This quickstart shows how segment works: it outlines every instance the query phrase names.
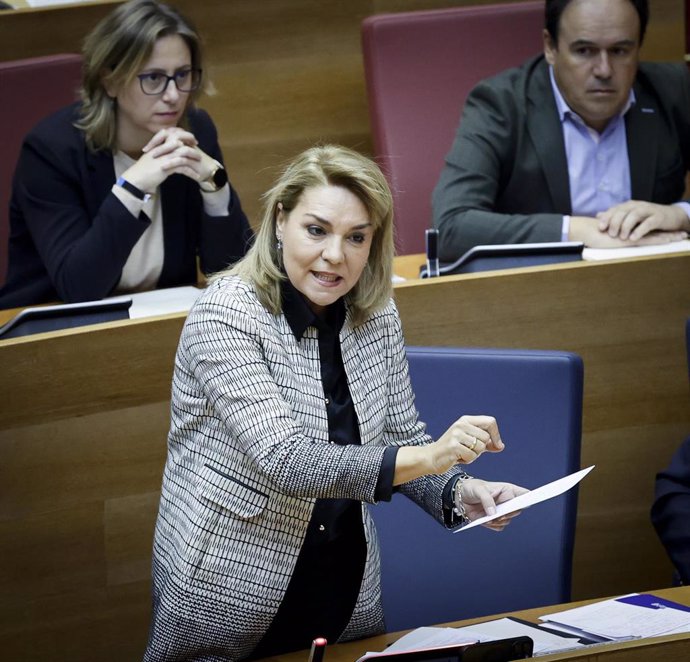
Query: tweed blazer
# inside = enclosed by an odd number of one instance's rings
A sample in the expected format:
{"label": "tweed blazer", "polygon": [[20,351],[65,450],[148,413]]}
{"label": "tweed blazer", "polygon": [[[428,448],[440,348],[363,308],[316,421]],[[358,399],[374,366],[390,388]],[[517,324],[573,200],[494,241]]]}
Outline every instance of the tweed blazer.
{"label": "tweed blazer", "polygon": [[[184,326],[175,361],[168,452],[154,543],[153,585],[154,595],[153,617],[146,660],[232,661],[249,655],[268,628],[285,594],[317,498],[349,498],[372,503],[386,445],[421,444],[431,442],[414,406],[400,321],[393,301],[360,326],[352,327],[349,309],[340,336],[343,361],[360,428],[361,445],[340,445],[329,442],[327,413],[321,379],[317,329],[310,327],[298,342],[283,315],[271,315],[259,301],[253,287],[234,275],[214,281],[196,303]],[[371,518],[363,502],[363,519],[368,552],[359,598],[342,640],[376,634],[383,630],[378,542]],[[443,524],[442,491],[447,482],[459,469],[440,476],[428,476],[405,484],[401,489]]]}
{"label": "tweed blazer", "polygon": [[[562,129],[544,56],[539,56],[516,68],[510,69],[479,83],[468,96],[456,136],[433,194],[433,222],[440,232],[439,252],[442,260],[453,261],[474,245],[486,244],[560,241],[563,215],[572,214],[567,161]],[[633,87],[636,102],[625,115],[632,199],[670,204],[681,200],[685,186],[685,174],[690,168],[690,75],[684,63],[640,63]]]}

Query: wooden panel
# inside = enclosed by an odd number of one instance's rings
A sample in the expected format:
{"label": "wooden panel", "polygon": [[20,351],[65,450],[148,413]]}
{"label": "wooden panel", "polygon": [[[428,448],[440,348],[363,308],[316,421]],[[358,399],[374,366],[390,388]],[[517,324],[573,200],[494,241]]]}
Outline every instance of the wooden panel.
{"label": "wooden panel", "polygon": [[[149,622],[149,574],[151,539],[166,448],[172,361],[184,316],[172,316],[106,324],[0,342],[0,401],[10,404],[0,410],[0,649],[10,659],[119,660],[140,658]],[[575,551],[573,597],[577,599],[643,590],[670,583],[671,567],[648,521],[654,476],[690,429],[684,327],[690,307],[690,254],[607,263],[577,263],[402,283],[394,289],[408,344],[516,347],[571,350],[581,354],[585,364],[583,466],[598,465],[581,487]],[[419,256],[399,260],[415,271]]]}

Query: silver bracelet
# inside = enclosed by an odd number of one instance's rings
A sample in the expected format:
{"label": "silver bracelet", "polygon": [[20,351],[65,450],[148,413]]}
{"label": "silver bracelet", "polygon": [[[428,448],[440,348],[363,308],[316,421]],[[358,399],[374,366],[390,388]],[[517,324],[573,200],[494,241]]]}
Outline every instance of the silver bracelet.
{"label": "silver bracelet", "polygon": [[458,478],[455,483],[453,491],[453,512],[455,516],[459,518],[465,523],[469,522],[466,509],[462,500],[462,488],[465,481],[472,478],[468,474],[462,472],[458,474]]}

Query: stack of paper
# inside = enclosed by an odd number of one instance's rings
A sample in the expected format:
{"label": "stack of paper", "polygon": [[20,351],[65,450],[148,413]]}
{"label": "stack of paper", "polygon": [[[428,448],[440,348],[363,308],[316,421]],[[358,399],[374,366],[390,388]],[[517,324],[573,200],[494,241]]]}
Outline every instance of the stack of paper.
{"label": "stack of paper", "polygon": [[567,632],[610,641],[618,641],[646,637],[651,637],[690,631],[690,608],[683,605],[648,594],[633,594],[615,599],[608,600],[540,617],[550,627]]}

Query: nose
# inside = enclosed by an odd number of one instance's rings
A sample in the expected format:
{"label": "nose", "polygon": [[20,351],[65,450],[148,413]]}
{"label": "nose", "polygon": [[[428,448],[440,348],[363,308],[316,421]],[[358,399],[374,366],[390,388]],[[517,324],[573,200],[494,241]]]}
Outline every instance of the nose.
{"label": "nose", "polygon": [[332,264],[337,264],[342,262],[344,258],[342,238],[336,236],[332,236],[327,239],[323,248],[322,255],[324,260]]}
{"label": "nose", "polygon": [[594,73],[595,76],[602,79],[606,79],[610,78],[611,74],[611,65],[608,53],[603,49],[599,54],[597,60],[595,64]]}
{"label": "nose", "polygon": [[179,97],[180,94],[175,81],[173,78],[169,78],[164,89],[162,94],[162,98],[167,101],[172,102],[176,101]]}

